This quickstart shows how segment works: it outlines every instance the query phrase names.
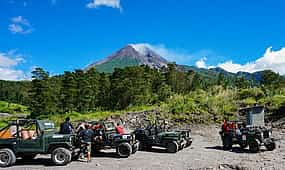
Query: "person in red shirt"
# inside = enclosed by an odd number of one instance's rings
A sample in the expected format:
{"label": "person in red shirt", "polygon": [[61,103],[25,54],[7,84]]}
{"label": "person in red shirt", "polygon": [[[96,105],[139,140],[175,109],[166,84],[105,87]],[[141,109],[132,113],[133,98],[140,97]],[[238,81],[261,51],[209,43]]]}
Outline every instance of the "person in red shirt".
{"label": "person in red shirt", "polygon": [[121,123],[117,123],[116,130],[117,133],[122,135],[123,133],[124,135],[124,131],[123,127],[119,124]]}

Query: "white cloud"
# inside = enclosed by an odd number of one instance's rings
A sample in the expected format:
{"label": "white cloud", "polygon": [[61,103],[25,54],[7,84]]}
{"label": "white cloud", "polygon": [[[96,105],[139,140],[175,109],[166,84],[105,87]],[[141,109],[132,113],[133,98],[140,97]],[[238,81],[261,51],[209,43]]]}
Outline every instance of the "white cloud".
{"label": "white cloud", "polygon": [[33,30],[33,29],[28,20],[23,18],[22,16],[19,16],[11,18],[11,24],[9,24],[8,29],[11,32],[15,34],[28,34],[32,32]]}
{"label": "white cloud", "polygon": [[0,53],[0,67],[10,67],[15,66],[24,60],[22,59],[24,58],[19,57],[13,58],[15,59],[10,58],[4,53]]}
{"label": "white cloud", "polygon": [[16,50],[13,50],[6,53],[0,53],[0,79],[3,80],[20,80],[25,79],[25,75],[23,71],[15,69],[16,66],[25,61],[22,56],[23,55],[17,54],[16,55]]}
{"label": "white cloud", "polygon": [[149,48],[151,49],[164,58],[171,62],[176,62],[177,64],[190,65],[194,64],[194,60],[195,61],[203,56],[212,56],[216,54],[210,50],[201,50],[197,52],[191,53],[188,52],[182,49],[174,48],[169,48],[167,47],[163,44],[157,44],[141,43],[139,44],[131,44],[129,45],[135,46],[138,50],[142,50],[144,46]]}
{"label": "white cloud", "polygon": [[96,8],[102,6],[110,7],[112,8],[116,8],[122,10],[120,2],[120,0],[93,0],[85,6],[88,8]]}
{"label": "white cloud", "polygon": [[205,61],[208,59],[205,57],[204,57],[202,58],[195,63],[198,68],[207,68]]}
{"label": "white cloud", "polygon": [[228,71],[236,73],[236,72],[240,71],[244,71],[252,73],[253,72],[269,69],[274,71],[283,75],[285,74],[285,47],[281,48],[280,50],[274,51],[273,52],[272,47],[268,47],[270,48],[267,48],[265,54],[261,57],[255,61],[251,62],[249,62],[243,65],[239,64],[236,64],[232,62],[231,61],[220,64],[218,66]]}
{"label": "white cloud", "polygon": [[285,47],[281,48],[280,50],[274,51],[273,52],[272,47],[268,47],[270,48],[267,48],[263,56],[254,61],[249,62],[245,64],[234,63],[234,62],[230,60],[223,63],[220,63],[216,66],[211,66],[207,68],[218,67],[220,67],[230,72],[235,73],[239,72],[240,71],[253,73],[253,72],[265,70],[271,70],[280,74],[283,75],[285,74]]}
{"label": "white cloud", "polygon": [[12,69],[6,68],[1,68],[0,66],[0,80],[20,80],[24,79],[25,76],[23,72],[24,71]]}

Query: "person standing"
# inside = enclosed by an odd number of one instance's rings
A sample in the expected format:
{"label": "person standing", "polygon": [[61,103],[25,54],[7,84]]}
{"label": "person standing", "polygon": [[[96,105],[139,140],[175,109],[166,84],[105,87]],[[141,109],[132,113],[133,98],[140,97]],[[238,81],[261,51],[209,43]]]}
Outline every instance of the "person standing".
{"label": "person standing", "polygon": [[70,117],[66,117],[65,122],[61,123],[60,128],[60,129],[59,133],[62,134],[70,134],[74,133],[74,129],[70,121]]}
{"label": "person standing", "polygon": [[83,142],[86,144],[87,152],[87,162],[91,162],[91,148],[92,140],[94,137],[94,131],[92,130],[90,125],[86,123],[85,125],[85,129],[80,132],[79,136],[82,137]]}

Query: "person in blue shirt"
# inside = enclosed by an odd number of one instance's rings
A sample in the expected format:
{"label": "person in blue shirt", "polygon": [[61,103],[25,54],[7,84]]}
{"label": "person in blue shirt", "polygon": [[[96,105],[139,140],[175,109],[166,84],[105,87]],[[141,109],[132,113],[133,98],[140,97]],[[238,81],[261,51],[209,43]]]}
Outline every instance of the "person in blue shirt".
{"label": "person in blue shirt", "polygon": [[86,123],[85,125],[85,129],[80,132],[79,135],[82,139],[82,141],[86,144],[87,152],[87,162],[91,162],[91,147],[92,141],[94,137],[94,132],[91,128],[90,124]]}

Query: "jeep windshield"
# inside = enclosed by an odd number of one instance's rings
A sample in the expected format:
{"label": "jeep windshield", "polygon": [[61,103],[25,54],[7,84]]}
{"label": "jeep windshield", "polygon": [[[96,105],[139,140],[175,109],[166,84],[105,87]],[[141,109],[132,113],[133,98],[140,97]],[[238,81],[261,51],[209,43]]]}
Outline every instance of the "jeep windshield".
{"label": "jeep windshield", "polygon": [[48,131],[55,131],[55,126],[53,122],[49,121],[45,121],[39,120],[39,125],[41,130]]}
{"label": "jeep windshield", "polygon": [[114,131],[115,130],[115,126],[114,122],[105,122],[105,127],[107,131]]}

